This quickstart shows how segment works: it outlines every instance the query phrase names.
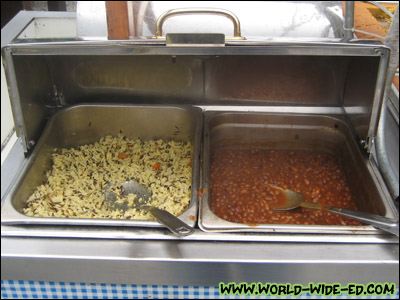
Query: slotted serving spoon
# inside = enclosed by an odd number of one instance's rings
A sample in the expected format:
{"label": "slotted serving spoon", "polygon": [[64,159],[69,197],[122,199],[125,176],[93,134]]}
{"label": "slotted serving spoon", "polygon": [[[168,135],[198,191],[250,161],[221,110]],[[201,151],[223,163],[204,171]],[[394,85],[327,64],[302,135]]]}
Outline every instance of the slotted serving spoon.
{"label": "slotted serving spoon", "polygon": [[116,194],[111,191],[112,183],[108,183],[105,189],[105,196],[107,205],[112,209],[117,209],[125,211],[131,208],[139,208],[144,209],[150,212],[158,221],[164,225],[173,233],[179,236],[187,236],[194,233],[194,229],[167,211],[158,208],[153,206],[146,205],[149,200],[151,196],[151,192],[145,187],[136,181],[134,180],[130,180],[123,183],[121,185],[123,192],[121,196],[125,197],[129,194],[135,194],[137,195],[132,206],[128,206],[128,204],[125,200],[122,204],[117,202],[118,199]]}
{"label": "slotted serving spoon", "polygon": [[369,224],[375,227],[393,234],[399,237],[399,221],[385,217],[364,212],[360,211],[356,211],[348,209],[331,206],[324,206],[317,204],[306,202],[304,196],[297,192],[274,185],[268,185],[279,190],[283,193],[284,197],[283,202],[275,206],[271,206],[271,208],[277,211],[282,211],[294,209],[300,207],[315,209],[324,209],[330,212],[351,218],[359,221],[363,223]]}

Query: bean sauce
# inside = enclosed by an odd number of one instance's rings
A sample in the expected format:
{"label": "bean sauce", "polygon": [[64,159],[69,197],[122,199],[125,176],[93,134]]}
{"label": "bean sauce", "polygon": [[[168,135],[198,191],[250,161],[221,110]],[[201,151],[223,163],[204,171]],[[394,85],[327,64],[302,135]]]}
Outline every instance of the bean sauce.
{"label": "bean sauce", "polygon": [[312,150],[274,150],[254,149],[252,150],[219,150],[213,153],[211,164],[211,176],[210,203],[211,209],[217,216],[232,222],[250,224],[298,224],[321,225],[362,225],[360,222],[331,213],[323,209],[319,210],[303,208],[299,208],[289,211],[274,211],[269,207],[281,201],[282,193],[268,185],[272,184],[301,193],[306,201],[327,206],[335,206],[357,210],[356,206],[342,168],[335,156],[327,152]]}

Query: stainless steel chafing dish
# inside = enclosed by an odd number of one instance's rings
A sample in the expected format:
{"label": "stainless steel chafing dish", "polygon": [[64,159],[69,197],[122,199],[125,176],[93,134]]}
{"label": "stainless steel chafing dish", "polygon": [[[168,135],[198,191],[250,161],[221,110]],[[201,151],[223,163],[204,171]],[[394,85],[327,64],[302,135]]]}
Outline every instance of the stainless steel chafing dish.
{"label": "stainless steel chafing dish", "polygon": [[[379,110],[383,90],[381,88],[386,70],[388,49],[381,45],[329,43],[261,43],[249,45],[237,40],[220,47],[170,46],[164,47],[162,39],[156,43],[152,40],[152,44],[125,42],[90,43],[82,42],[35,44],[15,44],[4,49],[5,58],[10,68],[9,78],[12,86],[13,106],[18,132],[22,137],[27,154],[39,145],[46,119],[58,110],[84,102],[93,104],[100,103],[155,104],[180,105],[189,103],[206,111],[218,110],[229,111],[232,106],[242,112],[256,110],[267,112],[277,112],[289,116],[293,114],[335,115],[346,120],[349,132],[346,136],[362,148],[360,153],[355,146],[351,152],[366,164],[359,176],[366,176],[369,166],[368,153],[373,142],[378,122]],[[385,196],[385,187],[379,184],[379,178],[371,179],[377,185],[375,194],[383,196],[368,201],[386,209],[379,211],[390,217],[395,213],[389,197]],[[14,209],[20,210],[24,201],[16,201],[11,191],[3,209],[2,223],[16,221]],[[28,222],[39,222],[37,217]],[[354,228],[349,228],[348,232],[354,232]],[[231,122],[236,123],[233,116]],[[374,232],[373,227],[367,229]]]}
{"label": "stainless steel chafing dish", "polygon": [[26,165],[24,174],[16,185],[18,187],[5,203],[4,208],[4,222],[10,224],[42,224],[65,225],[118,226],[151,227],[158,227],[162,225],[156,221],[130,220],[116,220],[73,218],[54,218],[30,217],[23,215],[23,208],[27,205],[26,201],[37,186],[46,182],[46,172],[51,169],[52,161],[52,153],[54,148],[74,148],[78,146],[95,143],[102,137],[108,135],[117,136],[121,131],[128,139],[156,140],[160,139],[191,142],[193,146],[191,197],[189,207],[178,217],[192,227],[197,217],[198,201],[197,191],[199,187],[199,157],[201,125],[201,109],[186,106],[124,105],[88,104],[86,105],[76,105],[63,110],[54,115],[47,125],[39,142]]}
{"label": "stainless steel chafing dish", "polygon": [[384,215],[390,218],[395,218],[395,214],[390,205],[390,201],[377,186],[377,180],[374,175],[369,172],[365,159],[354,142],[351,131],[343,117],[339,115],[320,115],[277,113],[223,112],[206,112],[205,117],[205,134],[204,143],[203,194],[200,212],[199,225],[204,231],[231,232],[285,232],[296,233],[300,232],[323,233],[348,233],[355,234],[369,233],[373,234],[377,232],[370,226],[297,225],[258,224],[254,225],[234,223],[222,219],[214,214],[210,207],[212,199],[210,188],[211,183],[210,172],[210,162],[212,153],[221,149],[263,149],[320,150],[331,153],[338,158],[342,165],[358,208],[363,211],[367,211],[379,215]]}
{"label": "stainless steel chafing dish", "polygon": [[[223,143],[226,135],[247,142],[246,129],[254,129],[252,142],[268,144],[275,141],[263,137],[266,129],[276,128],[276,138],[297,131],[303,133],[304,141],[317,147],[330,147],[345,156],[350,176],[357,176],[359,180],[354,180],[353,185],[365,202],[360,203],[360,208],[392,218],[398,218],[391,194],[377,166],[371,157],[378,125],[390,50],[381,43],[343,39],[340,30],[329,31],[330,35],[317,39],[254,38],[241,33],[237,18],[229,17],[235,22],[233,38],[218,34],[168,34],[163,37],[161,17],[149,36],[117,41],[96,41],[76,40],[36,42],[18,40],[3,48],[3,53],[17,133],[21,140],[26,158],[14,184],[3,200],[2,211],[2,236],[29,236],[42,237],[127,239],[147,243],[154,241],[175,241],[179,239],[158,228],[147,228],[142,224],[129,231],[108,220],[100,223],[87,221],[70,226],[57,227],[59,220],[48,220],[46,226],[19,214],[23,201],[17,202],[14,195],[21,195],[21,187],[33,158],[40,154],[40,148],[46,137],[45,126],[54,115],[85,103],[95,107],[106,107],[111,104],[120,107],[136,107],[157,106],[178,108],[184,106],[194,113],[185,117],[191,135],[199,133],[197,127],[203,120],[197,120],[199,110],[205,122],[203,132],[195,150],[198,168],[192,176],[200,181],[197,187],[203,190],[203,196],[193,195],[193,199],[200,198],[195,234],[180,239],[181,247],[204,249],[203,242],[216,241],[216,246],[227,247],[229,241],[233,247],[262,247],[268,241],[300,245],[308,242],[337,245],[365,243],[371,244],[395,244],[399,240],[370,226],[339,228],[295,226],[283,227],[270,225],[248,233],[246,228],[222,224],[208,209],[209,155],[214,143]],[[261,120],[268,117],[273,122],[267,125]],[[219,10],[219,14],[232,16],[229,12]],[[218,257],[222,257],[225,250],[218,249]],[[331,131],[335,125],[339,124],[339,130]],[[163,16],[165,20],[176,11]],[[197,199],[192,209],[197,210]],[[146,36],[147,28],[141,28]],[[328,145],[320,141],[333,143]]]}

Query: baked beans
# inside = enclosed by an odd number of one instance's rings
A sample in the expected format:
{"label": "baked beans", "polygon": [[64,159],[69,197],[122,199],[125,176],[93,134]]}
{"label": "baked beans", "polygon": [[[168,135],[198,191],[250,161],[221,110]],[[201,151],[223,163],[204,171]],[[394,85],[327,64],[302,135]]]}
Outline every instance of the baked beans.
{"label": "baked beans", "polygon": [[272,184],[301,193],[306,201],[327,206],[335,206],[357,210],[350,189],[345,178],[343,170],[335,156],[327,152],[312,150],[270,150],[254,149],[252,150],[218,150],[213,153],[211,163],[210,205],[212,210],[217,216],[232,222],[250,224],[298,224],[321,225],[362,225],[360,222],[338,215],[329,212],[323,209],[319,210],[303,208],[299,208],[289,211],[275,211],[270,208],[281,200],[282,192],[268,185]]}

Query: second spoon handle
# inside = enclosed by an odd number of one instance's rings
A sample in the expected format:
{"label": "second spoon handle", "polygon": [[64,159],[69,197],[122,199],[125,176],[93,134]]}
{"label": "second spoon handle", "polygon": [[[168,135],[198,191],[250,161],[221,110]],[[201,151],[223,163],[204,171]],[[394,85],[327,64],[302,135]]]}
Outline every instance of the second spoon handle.
{"label": "second spoon handle", "polygon": [[337,214],[348,217],[373,226],[396,235],[399,236],[399,221],[385,217],[365,212],[357,211],[344,208],[335,207],[331,206],[324,206],[324,209]]}
{"label": "second spoon handle", "polygon": [[170,231],[179,236],[185,236],[190,235],[194,233],[194,229],[170,213],[168,211],[159,209],[155,207],[147,206],[144,207],[161,223],[167,227]]}

